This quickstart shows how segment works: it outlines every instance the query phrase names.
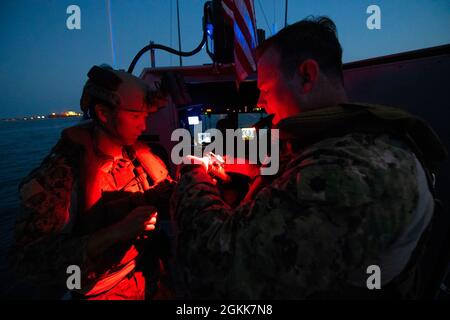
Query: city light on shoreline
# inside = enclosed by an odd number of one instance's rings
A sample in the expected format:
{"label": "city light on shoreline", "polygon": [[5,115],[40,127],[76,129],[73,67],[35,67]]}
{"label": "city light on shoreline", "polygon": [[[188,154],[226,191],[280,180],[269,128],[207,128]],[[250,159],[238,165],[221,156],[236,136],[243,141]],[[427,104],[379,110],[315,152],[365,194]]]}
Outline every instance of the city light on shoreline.
{"label": "city light on shoreline", "polygon": [[41,120],[48,119],[65,118],[78,117],[82,117],[83,114],[81,112],[69,111],[65,111],[60,113],[52,112],[51,114],[47,115],[35,115],[19,117],[7,118],[0,119],[0,121],[20,121]]}

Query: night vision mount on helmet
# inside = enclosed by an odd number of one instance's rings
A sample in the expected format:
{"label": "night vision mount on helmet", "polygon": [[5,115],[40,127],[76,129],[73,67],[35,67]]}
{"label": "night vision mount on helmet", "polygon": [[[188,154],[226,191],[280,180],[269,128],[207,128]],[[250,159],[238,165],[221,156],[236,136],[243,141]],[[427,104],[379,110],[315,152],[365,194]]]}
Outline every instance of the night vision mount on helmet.
{"label": "night vision mount on helmet", "polygon": [[144,111],[151,112],[155,112],[165,104],[160,103],[164,98],[163,90],[152,90],[146,82],[125,71],[119,70],[115,70],[111,68],[103,66],[93,66],[88,73],[88,80],[83,89],[83,93],[80,102],[81,110],[86,113],[93,102],[99,100],[115,108],[123,110],[140,112]]}

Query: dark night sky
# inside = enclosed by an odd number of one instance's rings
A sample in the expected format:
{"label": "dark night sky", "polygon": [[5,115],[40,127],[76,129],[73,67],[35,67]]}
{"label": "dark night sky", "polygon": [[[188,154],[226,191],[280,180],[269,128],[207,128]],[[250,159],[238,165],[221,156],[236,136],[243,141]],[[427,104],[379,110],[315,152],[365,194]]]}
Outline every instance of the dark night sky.
{"label": "dark night sky", "polygon": [[[106,0],[78,0],[74,1],[56,0],[2,0],[0,4],[0,83],[2,92],[0,96],[0,118],[74,110],[78,110],[79,97],[87,72],[92,65],[104,63],[113,64],[109,33]],[[344,62],[359,60],[376,56],[450,43],[450,0],[378,0],[374,1],[352,0],[289,0],[288,24],[310,15],[328,15],[335,21],[344,51]],[[111,0],[111,6],[116,62],[116,67],[126,69],[136,53],[151,40],[163,44],[177,46],[175,0],[133,0],[127,1]],[[201,39],[201,21],[203,0],[180,0],[182,36],[182,46],[185,51],[195,48]],[[272,29],[280,30],[284,23],[284,0],[254,0],[258,27],[266,29],[266,35],[270,36]],[[366,26],[367,6],[375,4],[381,8],[381,30],[368,30]],[[68,30],[66,26],[67,6],[77,4],[81,10],[81,30]],[[157,66],[176,65],[179,58],[157,51]],[[202,64],[211,62],[204,51],[196,56],[184,59],[184,65]],[[135,74],[139,74],[143,67],[148,66],[149,58],[145,55],[135,69]]]}

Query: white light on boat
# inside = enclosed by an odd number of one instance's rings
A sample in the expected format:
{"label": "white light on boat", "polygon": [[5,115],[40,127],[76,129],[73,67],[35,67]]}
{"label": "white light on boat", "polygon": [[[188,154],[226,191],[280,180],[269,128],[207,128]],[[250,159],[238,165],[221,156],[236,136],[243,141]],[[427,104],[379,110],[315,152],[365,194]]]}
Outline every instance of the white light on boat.
{"label": "white light on boat", "polygon": [[188,117],[188,121],[189,125],[195,125],[199,124],[199,117],[197,116],[190,116],[192,117]]}

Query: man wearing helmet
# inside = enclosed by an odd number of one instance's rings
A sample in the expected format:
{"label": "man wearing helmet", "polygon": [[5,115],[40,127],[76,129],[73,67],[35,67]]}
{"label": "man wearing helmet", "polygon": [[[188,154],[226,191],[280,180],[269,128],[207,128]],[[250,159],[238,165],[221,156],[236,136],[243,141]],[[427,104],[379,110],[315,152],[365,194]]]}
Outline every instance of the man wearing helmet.
{"label": "man wearing helmet", "polygon": [[[151,152],[147,146],[136,141],[146,127],[146,119],[149,112],[156,111],[157,94],[151,91],[145,82],[125,72],[105,67],[93,66],[89,72],[81,100],[81,108],[92,120],[64,130],[59,141],[39,167],[30,173],[20,184],[21,209],[16,226],[15,268],[21,274],[47,288],[54,290],[66,289],[68,266],[79,266],[81,273],[81,286],[76,287],[71,296],[83,299],[143,299],[156,290],[157,268],[152,268],[152,272],[144,274],[140,269],[144,248],[147,255],[155,256],[149,250],[154,250],[155,227],[158,211],[164,210],[172,185],[172,181],[163,162]],[[160,261],[156,257],[151,266],[160,266]],[[146,282],[147,277],[154,279]]]}

